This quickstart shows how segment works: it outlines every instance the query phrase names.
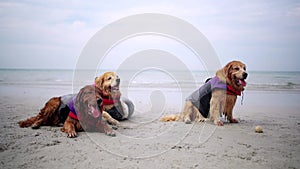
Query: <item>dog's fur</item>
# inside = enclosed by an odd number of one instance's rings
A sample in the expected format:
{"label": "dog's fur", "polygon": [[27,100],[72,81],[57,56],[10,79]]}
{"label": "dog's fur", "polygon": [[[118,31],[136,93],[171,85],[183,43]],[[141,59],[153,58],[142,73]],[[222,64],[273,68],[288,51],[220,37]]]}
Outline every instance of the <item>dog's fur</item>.
{"label": "dog's fur", "polygon": [[[33,129],[37,129],[42,125],[53,126],[57,126],[61,123],[64,123],[66,120],[70,111],[67,105],[62,100],[64,96],[60,97],[54,97],[50,99],[40,111],[38,115],[19,122],[18,123],[20,127],[32,127]],[[112,99],[115,98],[120,98],[121,92],[120,94],[119,88],[120,78],[113,72],[106,72],[100,76],[95,79],[95,86],[99,89],[99,93],[100,97],[104,94],[105,95]],[[131,101],[127,100],[123,101],[120,100],[119,102],[112,105],[104,105],[103,108],[103,114],[102,112],[103,119],[107,120],[110,124],[119,125],[119,121],[111,117],[111,115],[105,111],[109,111],[112,106],[116,105],[120,105],[124,114],[122,114],[121,120],[124,119],[129,118],[133,111],[133,105]],[[75,134],[67,134],[72,138]],[[64,131],[68,129],[65,127]],[[64,95],[70,97],[72,96]],[[129,108],[131,105],[131,109]],[[80,127],[77,128],[80,129]],[[128,109],[127,107],[128,104]]]}
{"label": "dog's fur", "polygon": [[128,118],[132,115],[133,111],[133,105],[131,101],[125,99],[121,100],[121,93],[119,89],[120,82],[120,78],[119,77],[116,73],[112,72],[107,72],[100,76],[96,78],[95,79],[95,83],[97,87],[101,90],[101,97],[110,101],[114,101],[109,103],[103,104],[103,116],[110,124],[117,125],[119,124],[119,120],[124,120]]}
{"label": "dog's fur", "polygon": [[[54,97],[47,101],[42,109],[41,109],[39,114],[35,116],[29,118],[23,121],[19,121],[18,123],[20,127],[30,127],[30,125],[33,129],[40,128],[38,127],[42,125],[51,126],[58,126],[61,122],[60,118],[57,112],[61,103],[61,97]],[[70,111],[67,111],[63,113],[66,114],[66,118],[69,112]],[[64,118],[63,122],[65,120]]]}
{"label": "dog's fur", "polygon": [[100,89],[93,85],[89,85],[82,88],[77,95],[75,101],[75,108],[78,114],[78,119],[75,119],[69,116],[67,118],[61,130],[62,131],[67,133],[67,137],[76,137],[77,135],[76,131],[93,131],[102,132],[110,136],[115,136],[115,134],[113,130],[107,125],[106,121],[102,120],[102,106],[101,93]]}
{"label": "dog's fur", "polygon": [[[233,118],[233,110],[237,97],[237,95],[226,94],[226,90],[222,89],[214,89],[211,94],[209,113],[210,119],[217,125],[222,126],[223,122],[220,119],[220,115],[223,113],[227,118],[229,122],[234,123],[238,123],[237,119]],[[231,61],[226,66],[216,72],[216,75],[221,82],[225,84],[230,85],[234,90],[239,91],[243,91],[246,84],[245,80],[247,77],[246,67],[245,64],[239,61]],[[199,122],[203,121],[207,121],[209,119],[204,118],[195,105],[190,101],[186,101],[183,111],[179,114],[174,114],[165,116],[161,118],[161,121],[183,121],[189,123],[192,121]],[[241,83],[242,80],[242,85]]]}

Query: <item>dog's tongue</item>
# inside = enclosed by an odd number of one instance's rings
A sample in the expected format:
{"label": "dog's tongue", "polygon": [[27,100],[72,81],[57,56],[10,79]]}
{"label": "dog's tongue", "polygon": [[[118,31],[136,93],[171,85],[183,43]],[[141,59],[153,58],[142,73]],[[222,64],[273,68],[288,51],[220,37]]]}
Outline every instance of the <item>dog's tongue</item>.
{"label": "dog's tongue", "polygon": [[98,118],[100,116],[100,112],[92,106],[92,110],[91,113],[94,118]]}
{"label": "dog's tongue", "polygon": [[112,90],[117,91],[119,90],[119,86],[114,86],[116,87],[112,87]]}
{"label": "dog's tongue", "polygon": [[246,86],[247,84],[245,80],[241,80],[240,78],[239,82],[242,86]]}

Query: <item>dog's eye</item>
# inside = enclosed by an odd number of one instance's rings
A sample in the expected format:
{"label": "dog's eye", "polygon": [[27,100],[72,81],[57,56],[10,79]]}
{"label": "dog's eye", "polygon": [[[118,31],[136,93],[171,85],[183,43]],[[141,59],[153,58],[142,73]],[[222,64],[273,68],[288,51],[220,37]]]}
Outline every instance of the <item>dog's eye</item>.
{"label": "dog's eye", "polygon": [[246,71],[246,67],[244,67],[245,72]]}
{"label": "dog's eye", "polygon": [[239,68],[237,67],[235,68],[234,69],[234,70],[239,71]]}
{"label": "dog's eye", "polygon": [[100,98],[97,99],[97,104],[100,105],[102,104],[102,99]]}
{"label": "dog's eye", "polygon": [[111,77],[109,77],[108,80],[111,80]]}

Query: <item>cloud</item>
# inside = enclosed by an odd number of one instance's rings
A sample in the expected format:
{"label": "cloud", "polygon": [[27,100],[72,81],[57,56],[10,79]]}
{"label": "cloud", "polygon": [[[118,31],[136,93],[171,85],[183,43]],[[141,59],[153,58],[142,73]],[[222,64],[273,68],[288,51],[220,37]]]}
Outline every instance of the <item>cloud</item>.
{"label": "cloud", "polygon": [[[253,60],[264,57],[266,53],[273,53],[274,49],[279,50],[278,57],[288,50],[290,55],[284,59],[294,60],[299,54],[299,50],[296,44],[300,44],[300,23],[298,22],[300,14],[300,4],[296,1],[266,1],[256,0],[249,2],[237,1],[239,0],[229,1],[225,0],[219,1],[203,1],[199,0],[183,1],[178,0],[172,1],[118,1],[114,3],[99,1],[61,1],[57,0],[49,1],[26,0],[22,1],[0,1],[0,31],[1,57],[6,60],[16,60],[26,54],[31,55],[50,57],[48,53],[53,53],[52,59],[56,59],[63,56],[74,63],[81,50],[89,39],[99,30],[108,24],[124,17],[136,14],[145,13],[159,13],[171,15],[187,21],[199,29],[211,42],[217,51],[221,60],[228,60],[234,56],[245,56],[251,53],[255,54]],[[0,67],[7,66],[11,66],[12,61],[10,65],[6,65],[2,62]],[[250,50],[256,50],[256,52],[248,51]],[[295,66],[294,69],[300,69]]]}

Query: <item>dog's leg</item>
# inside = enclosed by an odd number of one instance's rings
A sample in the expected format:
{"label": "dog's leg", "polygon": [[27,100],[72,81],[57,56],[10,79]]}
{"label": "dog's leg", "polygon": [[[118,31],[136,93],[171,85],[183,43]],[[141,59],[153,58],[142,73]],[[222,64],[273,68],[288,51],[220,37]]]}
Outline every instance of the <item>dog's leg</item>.
{"label": "dog's leg", "polygon": [[214,123],[215,124],[219,126],[223,126],[223,122],[221,121],[219,115],[220,117],[220,111],[219,113],[220,106],[221,105],[213,101],[213,98],[210,104],[211,105],[210,108],[210,121],[211,119]]}
{"label": "dog's leg", "polygon": [[33,126],[31,125],[37,120],[38,116],[39,115],[32,117],[31,117],[25,120],[21,121],[18,122],[18,123],[21,128]]}
{"label": "dog's leg", "polygon": [[233,117],[233,109],[236,102],[237,96],[233,95],[227,95],[226,98],[226,104],[224,112],[225,116],[226,116],[230,123],[238,123],[238,120],[234,118]]}
{"label": "dog's leg", "polygon": [[214,123],[215,124],[219,126],[223,126],[223,122],[220,120],[220,116],[224,111],[225,102],[226,96],[226,90],[215,89],[212,93],[212,97],[210,103],[210,118]]}
{"label": "dog's leg", "polygon": [[63,128],[61,128],[61,131],[67,133],[67,137],[70,138],[78,137],[77,136],[77,134],[75,130],[76,130],[75,127],[75,125],[73,125],[77,122],[69,117],[67,117],[66,121],[64,123]]}
{"label": "dog's leg", "polygon": [[105,133],[105,134],[109,136],[114,136],[112,137],[116,136],[116,133],[110,128],[106,122],[107,121],[101,120],[103,121],[98,121],[97,125],[96,126],[99,132]]}
{"label": "dog's leg", "polygon": [[102,117],[109,123],[113,125],[119,125],[119,121],[118,121],[110,116],[109,113],[108,113],[105,111],[102,112]]}
{"label": "dog's leg", "polygon": [[190,124],[192,122],[191,117],[191,116],[193,113],[193,105],[191,101],[186,101],[184,108],[180,115],[179,119],[186,123],[186,124]]}
{"label": "dog's leg", "polygon": [[198,122],[203,122],[207,121],[207,119],[203,117],[199,110],[198,111],[197,107],[193,106],[193,113],[195,116],[195,120],[193,121]]}
{"label": "dog's leg", "polygon": [[[55,116],[58,116],[57,112],[61,102],[60,101],[60,97],[54,97],[49,100],[49,101],[45,103],[45,105],[40,111],[38,115],[30,118],[26,120],[18,122],[19,126],[22,127],[30,127],[30,126],[34,129],[35,129],[39,128],[42,124],[49,125],[58,125],[53,123],[58,123],[58,121],[54,119],[59,119],[57,118],[59,117],[55,118]],[[53,120],[55,121],[52,121]]]}
{"label": "dog's leg", "polygon": [[[60,99],[62,97],[53,97],[55,98],[51,98],[45,105],[43,109],[41,109],[40,113],[38,115],[37,120],[33,123],[31,127],[35,129],[36,128],[38,128],[42,125],[40,124],[53,125],[54,120],[53,122],[52,119],[54,116],[58,116],[57,111],[59,107],[61,102]],[[55,125],[57,125],[56,123]]]}

